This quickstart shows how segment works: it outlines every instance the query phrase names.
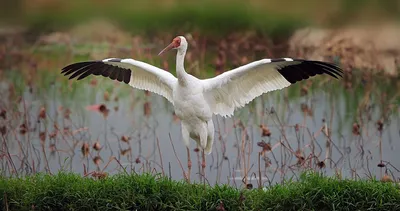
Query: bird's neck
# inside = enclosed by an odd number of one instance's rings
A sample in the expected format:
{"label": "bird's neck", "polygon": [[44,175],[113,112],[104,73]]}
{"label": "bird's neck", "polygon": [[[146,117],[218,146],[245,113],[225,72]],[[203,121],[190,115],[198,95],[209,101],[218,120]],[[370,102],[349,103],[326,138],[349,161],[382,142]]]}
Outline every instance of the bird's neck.
{"label": "bird's neck", "polygon": [[181,85],[185,85],[187,81],[188,74],[186,72],[184,68],[184,62],[186,51],[186,49],[180,50],[180,48],[177,52],[176,61],[176,68],[178,81]]}

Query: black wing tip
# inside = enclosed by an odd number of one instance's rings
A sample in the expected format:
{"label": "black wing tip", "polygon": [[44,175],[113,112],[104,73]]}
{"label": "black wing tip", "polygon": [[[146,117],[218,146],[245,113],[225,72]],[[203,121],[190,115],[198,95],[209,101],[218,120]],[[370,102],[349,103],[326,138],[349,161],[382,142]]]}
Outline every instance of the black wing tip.
{"label": "black wing tip", "polygon": [[[288,62],[287,64],[277,68],[280,73],[286,80],[292,84],[297,83],[295,82],[301,81],[313,76],[317,75],[326,74],[334,78],[339,79],[339,77],[343,77],[343,71],[339,65],[332,63],[319,61],[307,60],[303,59],[283,58],[277,59],[271,59],[271,62]],[[292,61],[295,63],[290,63]]]}
{"label": "black wing tip", "polygon": [[[91,61],[79,62],[70,64],[66,66],[61,69],[61,73],[65,76],[72,74],[67,80],[71,80],[77,77],[77,81],[85,78],[91,74],[97,75],[101,75],[105,77],[108,77],[113,80],[117,80],[124,83],[129,84],[131,75],[131,70],[119,67],[112,65],[106,63],[111,62],[120,62],[123,60],[118,58],[112,58],[114,59],[103,60]],[[106,73],[105,70],[109,70]]]}
{"label": "black wing tip", "polygon": [[313,66],[313,68],[317,68],[323,72],[320,74],[327,74],[337,79],[340,79],[337,77],[341,77],[342,78],[344,73],[342,68],[337,64],[330,62],[319,61],[315,60],[297,59],[293,59],[293,61],[297,61],[309,65]]}
{"label": "black wing tip", "polygon": [[123,60],[119,58],[113,58],[106,61],[102,60],[96,60],[90,61],[78,62],[70,64],[66,66],[61,69],[61,73],[63,73],[69,70],[70,69],[74,68],[75,69],[76,67],[80,67],[96,63],[113,62],[120,62]]}
{"label": "black wing tip", "polygon": [[90,65],[96,63],[103,62],[101,61],[86,61],[84,62],[78,62],[70,64],[66,66],[61,69],[61,73],[64,73],[68,71],[68,70],[72,70],[72,69],[76,70],[88,65]]}
{"label": "black wing tip", "polygon": [[323,73],[329,74],[330,75],[338,79],[340,79],[337,77],[341,77],[342,78],[344,73],[341,67],[338,65],[334,63],[319,61],[308,61],[310,62],[321,67],[323,67]]}
{"label": "black wing tip", "polygon": [[[338,64],[327,62],[312,60],[301,59],[295,58],[275,58],[270,60],[271,63],[280,62],[289,62],[287,66],[283,65],[278,71],[291,83],[295,83],[315,75],[326,74],[332,77],[337,79],[342,78],[344,73],[342,69]],[[288,69],[298,69],[292,71]],[[289,63],[293,61],[295,63]],[[297,70],[300,69],[300,72]]]}

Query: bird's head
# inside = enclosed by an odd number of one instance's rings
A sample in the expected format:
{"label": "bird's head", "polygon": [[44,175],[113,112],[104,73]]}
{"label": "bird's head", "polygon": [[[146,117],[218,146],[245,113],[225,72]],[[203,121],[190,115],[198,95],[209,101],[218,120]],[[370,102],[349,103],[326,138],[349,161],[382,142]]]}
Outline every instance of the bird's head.
{"label": "bird's head", "polygon": [[159,55],[163,54],[163,53],[172,49],[182,50],[186,50],[188,44],[184,36],[178,36],[174,38],[171,43],[158,54]]}

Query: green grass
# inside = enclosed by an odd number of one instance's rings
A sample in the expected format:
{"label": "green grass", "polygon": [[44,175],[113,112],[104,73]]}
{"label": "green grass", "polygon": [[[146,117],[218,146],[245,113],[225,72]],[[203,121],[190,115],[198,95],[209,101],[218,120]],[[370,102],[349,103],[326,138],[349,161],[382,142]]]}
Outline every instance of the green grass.
{"label": "green grass", "polygon": [[282,185],[275,185],[265,190],[256,189],[250,190],[240,190],[229,186],[219,185],[213,187],[170,180],[164,177],[148,175],[127,175],[121,174],[98,180],[90,178],[84,178],[76,174],[62,172],[53,176],[42,174],[21,178],[0,178],[0,191],[2,208],[12,210],[46,210],[216,210],[220,203],[224,204],[225,210],[400,210],[400,192],[396,185],[374,181],[363,181],[340,180],[311,173],[304,173],[299,182],[287,182]]}

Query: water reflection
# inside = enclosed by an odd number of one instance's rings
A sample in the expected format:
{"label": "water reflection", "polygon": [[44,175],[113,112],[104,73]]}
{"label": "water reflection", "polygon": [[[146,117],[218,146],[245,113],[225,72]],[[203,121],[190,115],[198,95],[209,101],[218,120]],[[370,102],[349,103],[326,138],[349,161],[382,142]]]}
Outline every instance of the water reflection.
{"label": "water reflection", "polygon": [[[393,87],[398,85],[388,79],[352,79],[350,86],[347,78],[342,82],[322,77],[298,84],[282,91],[265,94],[242,109],[236,111],[233,118],[214,117],[216,134],[212,155],[207,156],[207,165],[205,175],[201,174],[201,155],[192,140],[190,153],[192,163],[191,180],[201,181],[205,178],[209,184],[224,183],[239,186],[249,183],[263,186],[291,178],[296,179],[301,171],[311,169],[331,175],[337,174],[343,177],[382,177],[387,174],[392,178],[398,178],[400,165],[396,150],[400,145],[398,141],[399,137],[398,95]],[[62,169],[86,175],[96,174],[101,176],[103,171],[111,174],[128,172],[163,174],[174,179],[183,179],[187,170],[186,149],[181,139],[180,124],[173,112],[173,106],[161,97],[104,80],[94,81],[90,79],[80,85],[71,84],[68,89],[61,83],[54,83],[47,89],[33,91],[28,87],[24,89],[22,98],[10,91],[10,82],[3,82],[1,95],[5,97],[1,101],[1,128],[3,147],[2,174],[29,174],[41,171],[54,173]]]}

